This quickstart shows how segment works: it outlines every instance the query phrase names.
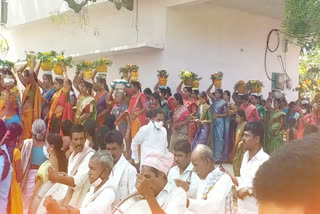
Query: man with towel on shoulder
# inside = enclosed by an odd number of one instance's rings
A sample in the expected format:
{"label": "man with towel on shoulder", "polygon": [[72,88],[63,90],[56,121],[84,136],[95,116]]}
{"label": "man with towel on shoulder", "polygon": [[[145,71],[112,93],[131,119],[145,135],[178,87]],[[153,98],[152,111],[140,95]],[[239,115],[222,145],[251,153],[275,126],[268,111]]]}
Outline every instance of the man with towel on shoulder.
{"label": "man with towel on shoulder", "polygon": [[152,151],[147,155],[142,163],[142,168],[141,173],[137,175],[136,187],[140,195],[142,195],[146,200],[149,206],[152,213],[163,214],[184,214],[186,210],[186,205],[187,199],[186,192],[181,187],[177,187],[174,182],[168,183],[167,179],[167,175],[172,165],[173,161],[173,155],[169,152],[164,154],[156,151]]}

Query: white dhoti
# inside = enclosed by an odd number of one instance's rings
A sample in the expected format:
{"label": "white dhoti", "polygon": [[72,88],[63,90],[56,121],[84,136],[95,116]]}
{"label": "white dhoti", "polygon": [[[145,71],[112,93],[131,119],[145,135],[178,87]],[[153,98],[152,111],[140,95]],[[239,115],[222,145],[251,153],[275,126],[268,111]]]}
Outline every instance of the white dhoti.
{"label": "white dhoti", "polygon": [[36,169],[30,169],[28,173],[28,177],[26,182],[25,187],[22,192],[23,205],[23,209],[24,213],[28,213],[29,207],[31,202],[31,198],[33,194],[35,186],[35,178],[37,174],[38,170]]}

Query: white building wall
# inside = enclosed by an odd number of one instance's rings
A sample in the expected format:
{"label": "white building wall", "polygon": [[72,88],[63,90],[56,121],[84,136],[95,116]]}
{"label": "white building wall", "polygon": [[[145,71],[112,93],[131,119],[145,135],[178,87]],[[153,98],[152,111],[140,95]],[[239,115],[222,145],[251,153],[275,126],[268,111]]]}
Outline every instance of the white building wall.
{"label": "white building wall", "polygon": [[[205,90],[210,83],[210,75],[215,72],[220,71],[224,72],[223,89],[233,90],[234,84],[239,80],[259,79],[265,83],[264,94],[266,96],[271,87],[271,82],[267,78],[264,71],[264,56],[267,34],[272,28],[280,28],[281,21],[267,17],[227,8],[218,8],[211,4],[199,4],[166,8],[164,1],[150,0],[139,0],[138,13],[128,11],[124,9],[116,11],[111,3],[102,3],[95,6],[89,7],[89,25],[98,28],[101,36],[94,36],[90,30],[80,29],[78,25],[73,23],[58,25],[51,22],[48,18],[22,25],[15,26],[10,28],[11,51],[9,55],[11,59],[23,58],[25,50],[45,51],[53,49],[58,51],[63,50],[70,54],[77,54],[81,55],[96,50],[104,50],[114,47],[143,43],[154,44],[165,47],[161,49],[144,49],[119,53],[115,52],[109,52],[101,55],[108,56],[114,63],[109,72],[109,81],[119,77],[118,71],[119,67],[129,64],[136,64],[140,66],[140,79],[144,87],[153,87],[157,80],[155,70],[164,69],[168,70],[170,74],[168,84],[173,89],[179,84],[178,72],[182,69],[187,69],[199,74],[203,79],[200,83],[200,90]],[[289,46],[289,50],[286,56],[286,67],[295,87],[298,85],[298,65],[299,47]],[[271,72],[283,72],[277,55],[284,55],[282,43],[278,52],[268,55],[268,69],[271,77]],[[297,94],[289,90],[285,90],[289,100],[296,99]],[[81,56],[92,60],[96,55]],[[271,45],[276,40],[272,37]],[[72,69],[69,76],[73,76]]]}

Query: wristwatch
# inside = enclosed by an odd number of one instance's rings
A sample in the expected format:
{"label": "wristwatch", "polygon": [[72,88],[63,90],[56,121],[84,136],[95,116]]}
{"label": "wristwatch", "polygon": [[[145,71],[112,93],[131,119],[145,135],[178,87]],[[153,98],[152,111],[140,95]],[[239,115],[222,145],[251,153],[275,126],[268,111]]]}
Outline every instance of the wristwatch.
{"label": "wristwatch", "polygon": [[252,188],[248,188],[248,193],[250,197],[253,196],[253,189]]}

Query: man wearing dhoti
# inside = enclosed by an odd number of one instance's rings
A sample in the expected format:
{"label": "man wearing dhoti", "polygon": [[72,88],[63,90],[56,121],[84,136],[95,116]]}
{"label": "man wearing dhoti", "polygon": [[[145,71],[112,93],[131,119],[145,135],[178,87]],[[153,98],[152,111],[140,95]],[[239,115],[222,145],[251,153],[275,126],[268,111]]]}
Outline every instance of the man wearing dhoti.
{"label": "man wearing dhoti", "polygon": [[137,175],[136,187],[140,195],[142,195],[147,202],[149,206],[151,213],[162,214],[184,214],[186,210],[186,205],[187,199],[186,192],[181,187],[177,187],[174,182],[168,183],[167,179],[167,175],[173,163],[173,155],[170,153],[163,154],[156,151],[153,151],[148,154],[142,164],[142,169],[141,173]]}
{"label": "man wearing dhoti", "polygon": [[198,187],[197,199],[188,199],[188,209],[189,213],[198,214],[228,214],[233,213],[232,196],[231,188],[233,184],[231,178],[225,173],[220,171],[220,169],[214,167],[214,162],[212,152],[208,146],[201,144],[199,144],[195,149],[192,154],[191,159],[194,169],[198,176],[201,180]]}
{"label": "man wearing dhoti", "polygon": [[86,194],[84,199],[80,208],[76,208],[68,205],[59,205],[51,196],[47,197],[44,203],[48,213],[53,214],[102,214],[111,213],[113,207],[116,200],[117,194],[115,187],[109,178],[113,165],[113,160],[111,154],[107,151],[98,151],[90,158],[89,167],[89,171],[87,175],[91,186],[90,191]]}
{"label": "man wearing dhoti", "polygon": [[124,148],[123,134],[119,131],[115,130],[113,131],[109,131],[105,137],[104,141],[106,145],[105,149],[112,153],[113,160],[114,166],[110,177],[114,182],[117,188],[117,191],[119,195],[118,199],[121,201],[131,194],[136,191],[135,187],[137,170],[125,159],[123,154]]}
{"label": "man wearing dhoti", "polygon": [[63,203],[79,208],[84,198],[90,187],[88,177],[88,173],[89,169],[88,166],[90,159],[94,153],[94,151],[92,148],[85,146],[85,133],[83,125],[76,124],[71,128],[72,136],[72,145],[73,151],[69,157],[68,166],[68,175],[63,175],[57,172],[50,167],[48,171],[48,176],[50,180],[54,182],[63,184],[68,186],[68,190]]}

